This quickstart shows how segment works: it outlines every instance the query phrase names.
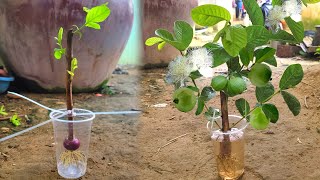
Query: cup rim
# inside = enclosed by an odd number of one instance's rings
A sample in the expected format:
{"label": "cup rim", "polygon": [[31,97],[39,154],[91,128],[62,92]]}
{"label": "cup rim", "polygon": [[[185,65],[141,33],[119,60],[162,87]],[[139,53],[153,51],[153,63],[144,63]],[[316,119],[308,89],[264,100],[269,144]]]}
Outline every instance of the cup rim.
{"label": "cup rim", "polygon": [[[236,134],[245,130],[249,124],[249,122],[247,122],[245,118],[241,121],[239,122],[241,122],[245,121],[244,125],[240,126],[237,130],[232,131],[232,129],[227,132],[222,132],[221,129],[210,129],[210,130],[213,134],[214,132],[220,135],[227,135]],[[228,117],[240,118],[239,119],[239,121],[242,117],[243,119],[243,117],[235,115],[228,115]]]}
{"label": "cup rim", "polygon": [[[82,120],[76,120],[72,121],[61,119],[58,118],[64,117],[67,113],[67,109],[59,109],[56,111],[52,111],[49,115],[50,119],[53,121],[61,122],[66,123],[80,123],[92,121],[95,117],[95,115],[92,111],[84,109],[77,108],[73,108],[73,110],[81,111],[81,115],[85,115],[90,117],[85,118]],[[77,115],[78,114],[74,115],[77,116]]]}

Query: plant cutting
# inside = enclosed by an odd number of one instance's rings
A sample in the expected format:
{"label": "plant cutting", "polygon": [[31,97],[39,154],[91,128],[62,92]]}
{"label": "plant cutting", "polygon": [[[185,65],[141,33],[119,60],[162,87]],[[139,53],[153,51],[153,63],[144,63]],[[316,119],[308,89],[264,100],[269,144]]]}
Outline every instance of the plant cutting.
{"label": "plant cutting", "polygon": [[[149,46],[158,45],[158,50],[161,50],[168,44],[176,48],[182,54],[169,63],[168,72],[165,79],[168,84],[174,84],[173,103],[176,108],[184,113],[194,110],[196,115],[203,114],[212,126],[212,132],[211,137],[214,142],[214,152],[219,176],[223,179],[236,179],[243,175],[244,171],[244,131],[248,124],[258,130],[266,129],[270,123],[276,123],[279,119],[279,112],[275,104],[269,102],[274,96],[281,95],[294,117],[300,113],[301,107],[298,99],[288,91],[302,81],[304,73],[301,64],[293,64],[287,67],[282,76],[279,84],[276,88],[272,80],[272,71],[271,66],[277,67],[275,55],[276,50],[267,46],[273,40],[291,43],[301,43],[304,36],[304,28],[302,22],[295,21],[292,17],[296,11],[290,11],[300,5],[300,1],[289,1],[293,3],[282,3],[282,1],[273,1],[274,8],[267,19],[272,28],[268,31],[264,26],[264,17],[256,0],[243,0],[252,24],[247,27],[240,25],[232,25],[231,16],[227,9],[216,5],[204,5],[194,8],[191,12],[192,19],[199,25],[210,27],[222,21],[225,25],[215,36],[213,42],[208,43],[201,47],[190,47],[193,36],[193,28],[187,23],[183,21],[176,21],[173,28],[174,34],[164,29],[159,29],[155,31],[156,36],[146,40],[145,44]],[[240,116],[229,115],[229,101],[231,97],[235,98],[246,92],[248,86],[255,86],[256,104],[251,106],[248,101],[240,97],[236,99],[235,104]],[[200,77],[211,77],[215,68],[224,64],[229,68],[226,73],[213,76],[211,83],[204,87],[198,86],[197,81]],[[220,108],[209,106],[208,102],[214,98],[219,91],[220,97]],[[282,20],[286,21],[292,33],[277,28],[277,24]],[[302,0],[303,4],[314,3],[314,1]]]}
{"label": "plant cutting", "polygon": [[[89,138],[90,140],[91,123],[94,118],[94,114],[91,112],[86,110],[76,109],[73,107],[72,88],[72,83],[75,76],[75,70],[78,69],[78,60],[73,54],[73,39],[74,35],[79,35],[80,39],[81,39],[83,32],[82,32],[84,28],[90,28],[98,30],[101,29],[100,23],[104,22],[109,16],[111,11],[107,5],[109,3],[105,3],[90,9],[86,7],[83,8],[84,12],[87,13],[84,24],[80,26],[74,25],[67,33],[67,45],[65,49],[63,46],[63,41],[64,29],[61,27],[58,32],[56,39],[58,47],[54,49],[54,56],[58,61],[65,55],[67,67],[66,72],[66,104],[67,108],[64,114],[53,112],[50,115],[54,125],[55,131],[55,137],[57,145],[57,157],[58,171],[60,175],[66,178],[78,178],[85,174]],[[76,115],[78,114],[86,114],[88,115]]]}

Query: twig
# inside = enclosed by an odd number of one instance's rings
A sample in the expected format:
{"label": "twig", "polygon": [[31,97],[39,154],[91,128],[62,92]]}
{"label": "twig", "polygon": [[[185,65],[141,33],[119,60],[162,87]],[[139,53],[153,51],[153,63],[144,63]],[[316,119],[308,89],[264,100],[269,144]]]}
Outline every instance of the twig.
{"label": "twig", "polygon": [[307,98],[309,97],[305,96],[304,95],[304,100],[305,106],[308,110],[309,108],[309,107],[307,103]]}
{"label": "twig", "polygon": [[190,133],[186,133],[186,134],[181,135],[168,141],[168,143],[158,148],[158,150],[156,154],[158,154],[162,148],[163,148],[177,141],[178,139],[188,135]]}
{"label": "twig", "polygon": [[[0,121],[5,121],[10,120],[11,117],[2,117],[4,118],[0,118]],[[18,117],[25,117],[25,115],[18,115]]]}

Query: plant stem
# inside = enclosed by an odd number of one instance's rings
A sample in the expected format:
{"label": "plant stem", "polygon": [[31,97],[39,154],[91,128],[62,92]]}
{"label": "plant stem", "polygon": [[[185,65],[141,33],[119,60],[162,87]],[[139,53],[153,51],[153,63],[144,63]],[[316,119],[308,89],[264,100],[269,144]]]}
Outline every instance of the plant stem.
{"label": "plant stem", "polygon": [[222,91],[220,91],[220,96],[221,106],[221,110],[222,126],[222,131],[224,132],[228,132],[230,128],[229,127],[228,109],[228,96]]}
{"label": "plant stem", "polygon": [[[73,30],[69,30],[67,36],[67,46],[66,59],[67,63],[66,80],[66,102],[68,114],[67,113],[68,119],[68,120],[72,121],[74,120],[72,111],[73,109],[72,89],[72,78],[70,74],[67,72],[71,70],[71,62],[73,58],[73,33],[74,35]],[[68,126],[68,138],[69,140],[73,140],[73,123],[69,123]],[[71,114],[70,112],[71,110]]]}

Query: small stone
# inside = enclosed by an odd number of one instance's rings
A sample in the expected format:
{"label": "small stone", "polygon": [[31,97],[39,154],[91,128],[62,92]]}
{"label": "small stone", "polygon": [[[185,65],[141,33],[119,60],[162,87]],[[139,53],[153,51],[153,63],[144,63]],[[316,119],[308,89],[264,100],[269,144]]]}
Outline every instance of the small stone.
{"label": "small stone", "polygon": [[112,165],[112,163],[108,163],[108,166]]}
{"label": "small stone", "polygon": [[10,132],[10,128],[4,127],[2,127],[1,130],[2,133],[6,133]]}
{"label": "small stone", "polygon": [[105,160],[107,158],[103,157],[102,160]]}
{"label": "small stone", "polygon": [[307,131],[308,130],[312,129],[310,127],[306,127]]}
{"label": "small stone", "polygon": [[56,172],[56,170],[51,170],[51,172]]}
{"label": "small stone", "polygon": [[9,147],[10,149],[19,147],[19,145],[8,145],[8,149]]}

